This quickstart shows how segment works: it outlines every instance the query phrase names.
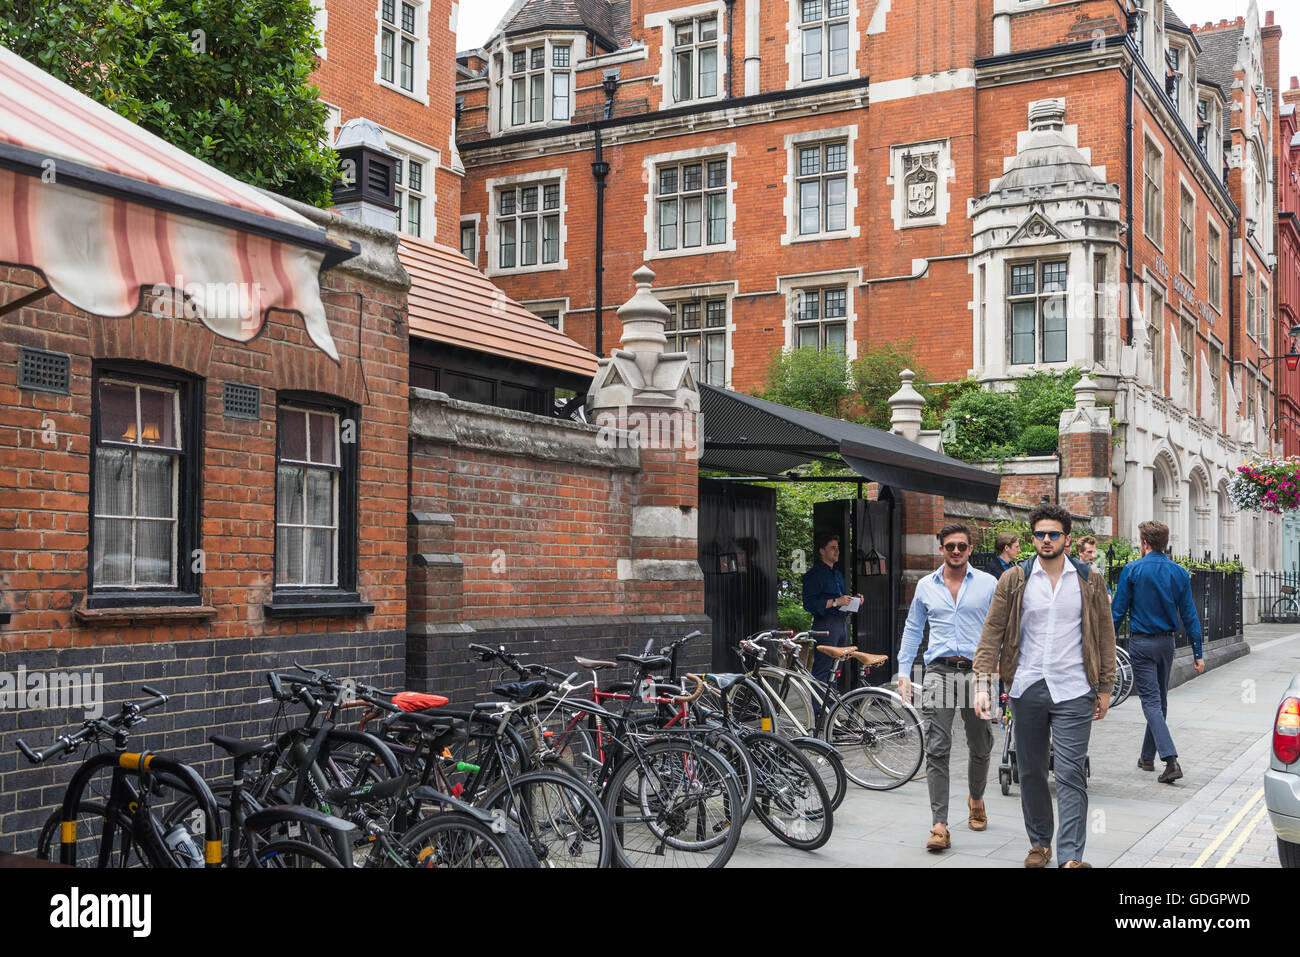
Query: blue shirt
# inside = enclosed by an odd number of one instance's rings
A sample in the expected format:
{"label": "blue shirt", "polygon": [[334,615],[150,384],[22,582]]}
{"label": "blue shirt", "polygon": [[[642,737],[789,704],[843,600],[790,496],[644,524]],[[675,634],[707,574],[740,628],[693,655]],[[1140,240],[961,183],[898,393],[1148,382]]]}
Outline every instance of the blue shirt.
{"label": "blue shirt", "polygon": [[1189,572],[1174,562],[1164,553],[1154,551],[1123,567],[1112,605],[1112,612],[1117,632],[1124,617],[1129,614],[1131,634],[1154,634],[1179,631],[1179,618],[1187,633],[1196,659],[1202,659],[1202,630],[1192,597]]}
{"label": "blue shirt", "polygon": [[847,591],[843,577],[838,568],[819,560],[803,577],[803,607],[816,618],[823,618],[832,615],[843,617],[848,613],[838,608],[827,608],[827,601],[846,595]]}
{"label": "blue shirt", "polygon": [[898,659],[900,675],[909,676],[927,621],[930,627],[929,644],[923,658],[927,664],[940,657],[962,656],[973,659],[997,583],[993,576],[969,565],[955,602],[943,577],[943,566],[918,582],[904,629]]}

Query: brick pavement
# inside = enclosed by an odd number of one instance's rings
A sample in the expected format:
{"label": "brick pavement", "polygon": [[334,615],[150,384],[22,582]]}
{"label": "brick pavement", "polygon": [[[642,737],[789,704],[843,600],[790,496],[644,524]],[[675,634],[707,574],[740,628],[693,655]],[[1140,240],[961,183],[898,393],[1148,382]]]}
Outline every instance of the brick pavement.
{"label": "brick pavement", "polygon": [[[1248,804],[1261,789],[1271,720],[1280,694],[1300,667],[1300,637],[1291,626],[1249,626],[1246,633],[1253,652],[1171,691],[1170,722],[1185,776],[1174,785],[1159,785],[1155,774],[1137,769],[1136,760],[1145,724],[1137,697],[1132,697],[1094,727],[1090,750],[1092,769],[1086,859],[1097,867],[1279,867],[1274,835],[1261,800]],[[831,841],[817,852],[799,852],[780,843],[755,820],[747,824],[732,866],[1019,867],[1027,850],[1016,785],[1006,797],[999,793],[996,774],[1005,733],[997,730],[987,798],[989,829],[979,834],[966,829],[963,785],[967,757],[963,734],[954,729],[952,764],[952,849],[937,855],[923,850],[931,819],[925,781],[913,781],[891,792],[869,792],[852,786],[836,817]]]}

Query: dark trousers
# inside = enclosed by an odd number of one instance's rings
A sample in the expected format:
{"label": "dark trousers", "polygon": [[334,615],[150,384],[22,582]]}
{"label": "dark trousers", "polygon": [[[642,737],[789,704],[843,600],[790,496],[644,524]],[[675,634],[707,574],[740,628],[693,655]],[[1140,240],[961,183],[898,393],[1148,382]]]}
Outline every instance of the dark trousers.
{"label": "dark trousers", "polygon": [[[828,631],[829,637],[819,640],[819,644],[843,647],[848,645],[847,617],[837,612],[832,615],[815,617],[811,630]],[[816,651],[811,670],[813,677],[823,684],[829,685],[834,668],[834,659]],[[815,717],[820,715],[820,702],[815,699],[813,703]]]}
{"label": "dark trousers", "polygon": [[1169,679],[1174,655],[1174,638],[1173,634],[1155,635],[1132,634],[1129,639],[1128,650],[1134,674],[1134,683],[1147,724],[1141,751],[1141,759],[1151,761],[1157,753],[1166,761],[1176,758],[1177,752],[1167,724]]}
{"label": "dark trousers", "polygon": [[1084,762],[1087,756],[1095,701],[1091,694],[1058,703],[1053,701],[1045,680],[1039,680],[1025,690],[1021,697],[1011,699],[1023,815],[1031,846],[1051,846],[1053,826],[1052,798],[1049,780],[1049,753],[1054,767],[1060,821],[1056,857],[1060,865],[1072,860],[1081,861],[1085,843],[1088,801]]}

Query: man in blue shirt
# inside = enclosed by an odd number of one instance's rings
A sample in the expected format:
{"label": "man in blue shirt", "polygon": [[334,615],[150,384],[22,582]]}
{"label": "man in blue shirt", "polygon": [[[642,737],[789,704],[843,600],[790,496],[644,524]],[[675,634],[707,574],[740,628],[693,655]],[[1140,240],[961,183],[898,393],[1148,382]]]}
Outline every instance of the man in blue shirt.
{"label": "man in blue shirt", "polygon": [[1001,533],[995,539],[995,557],[989,564],[985,566],[984,571],[997,579],[1015,564],[1020,550],[1020,540],[1018,535],[1013,533]]}
{"label": "man in blue shirt", "polygon": [[1142,558],[1123,567],[1112,605],[1112,612],[1117,632],[1126,613],[1130,620],[1129,654],[1134,674],[1134,684],[1142,705],[1147,727],[1138,763],[1142,770],[1153,771],[1156,751],[1167,765],[1158,779],[1161,783],[1172,783],[1183,776],[1166,719],[1169,676],[1174,655],[1174,642],[1180,619],[1192,645],[1195,673],[1204,673],[1201,626],[1192,597],[1189,573],[1164,554],[1169,538],[1169,528],[1161,522],[1149,521],[1139,524]]}
{"label": "man in blue shirt", "polygon": [[972,679],[972,663],[998,579],[969,565],[971,537],[967,526],[954,522],[937,533],[944,565],[918,582],[903,633],[899,656],[898,690],[906,702],[914,696],[910,675],[927,623],[929,627],[929,641],[924,657],[926,669],[922,691],[921,712],[928,722],[925,746],[927,765],[926,777],[932,810],[932,827],[926,849],[939,852],[952,846],[948,826],[951,735],[955,713],[960,709],[970,752],[968,775],[968,827],[979,832],[987,828],[987,814],[983,799],[993,742],[991,724],[975,715]]}
{"label": "man in blue shirt", "polygon": [[[861,602],[861,596],[848,596],[844,579],[837,566],[840,554],[839,535],[825,533],[814,541],[819,560],[803,576],[803,606],[813,617],[812,631],[828,631],[829,637],[818,643],[840,647],[848,646],[849,642],[847,625],[849,612],[842,610],[855,597]],[[833,658],[816,651],[812,668],[813,675],[824,684],[829,682],[834,666]],[[814,700],[815,717],[820,711],[820,700]]]}

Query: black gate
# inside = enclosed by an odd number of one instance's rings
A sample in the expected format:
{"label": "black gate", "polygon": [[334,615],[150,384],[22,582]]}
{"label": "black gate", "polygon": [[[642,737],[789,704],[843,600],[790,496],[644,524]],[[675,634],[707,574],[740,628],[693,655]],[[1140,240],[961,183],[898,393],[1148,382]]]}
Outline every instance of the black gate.
{"label": "black gate", "polygon": [[721,671],[734,671],[738,663],[732,651],[741,639],[760,630],[777,628],[778,586],[776,551],[776,489],[739,483],[719,482],[701,478],[699,482],[699,559],[705,580],[705,611],[712,621],[712,668]]}

